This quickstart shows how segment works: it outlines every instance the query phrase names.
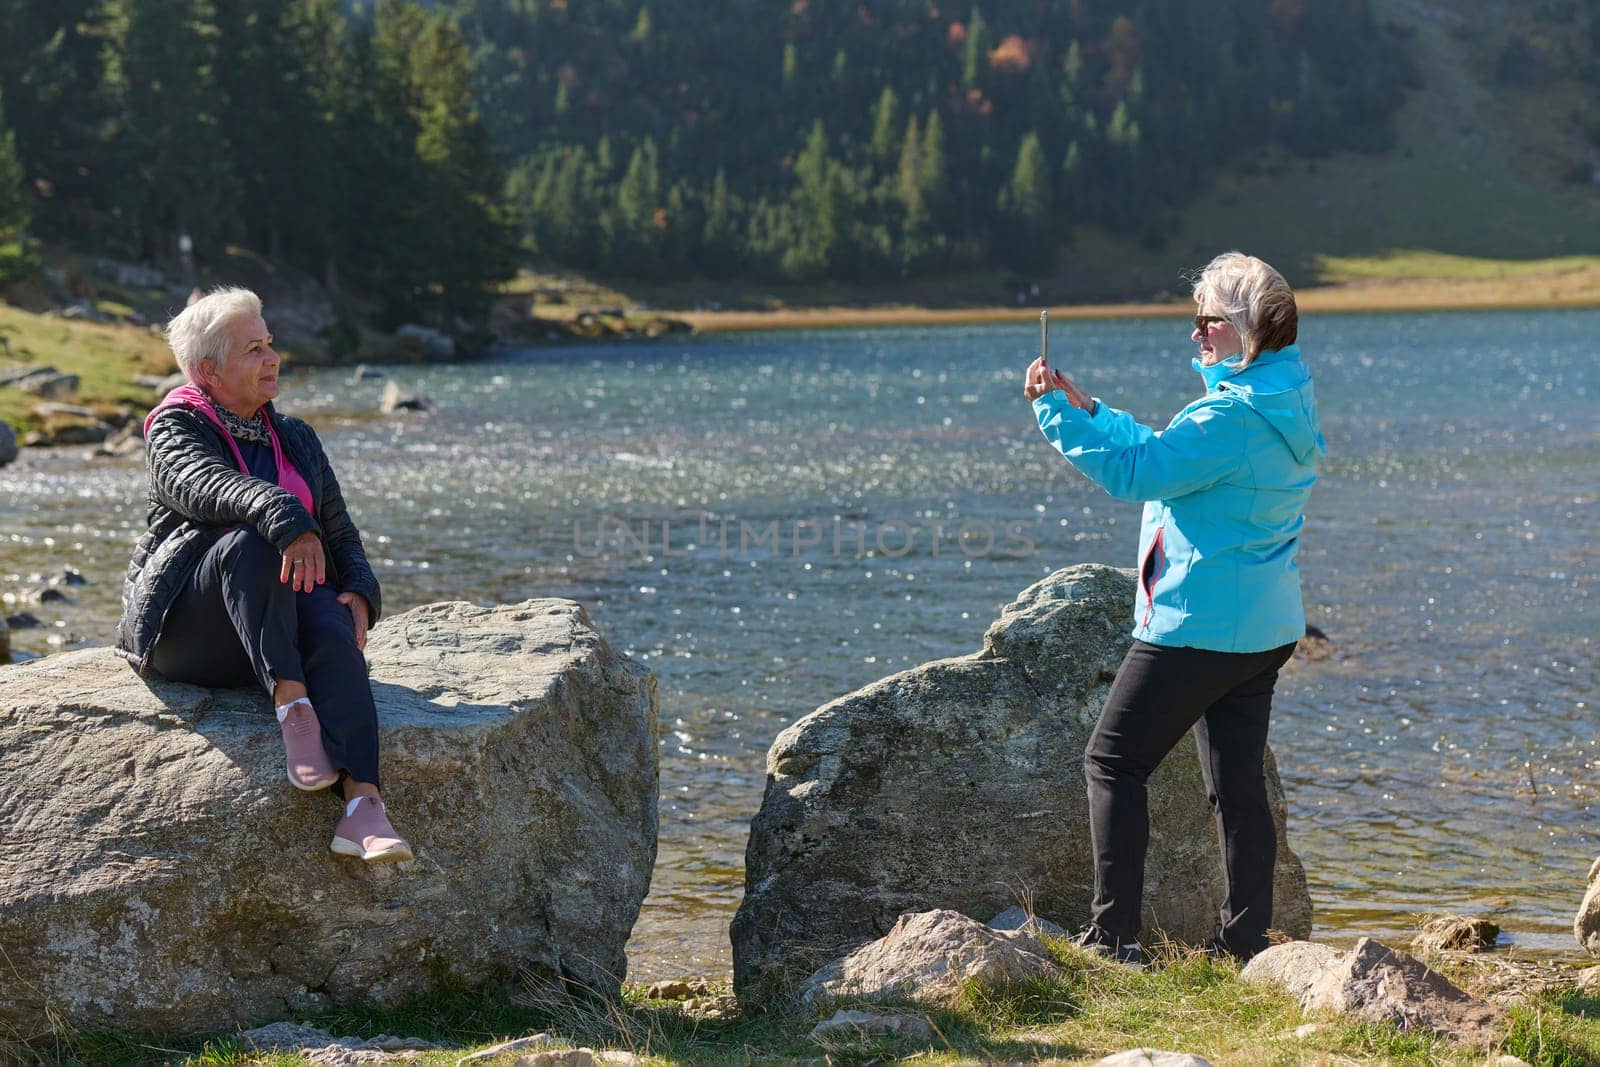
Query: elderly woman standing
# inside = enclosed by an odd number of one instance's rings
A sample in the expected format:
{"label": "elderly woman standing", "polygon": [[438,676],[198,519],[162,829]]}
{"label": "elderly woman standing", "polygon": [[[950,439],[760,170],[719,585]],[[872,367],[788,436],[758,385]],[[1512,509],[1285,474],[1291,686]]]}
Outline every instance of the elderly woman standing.
{"label": "elderly woman standing", "polygon": [[275,411],[280,363],[254,293],[237,288],[216,290],[186,308],[166,327],[169,344],[189,383],[171,392],[145,420],[149,482],[148,530],[137,543],[124,586],[118,646],[140,672],[211,687],[259,685],[270,694],[282,732],[289,782],[307,792],[331,787],[347,801],[333,833],[331,851],[372,861],[410,860],[413,853],[391,826],[379,791],[377,716],[362,650],[380,609],[380,590],[319,439],[308,424]]}
{"label": "elderly woman standing", "polygon": [[1196,368],[1207,389],[1158,432],[1092,397],[1040,359],[1028,368],[1025,389],[1043,433],[1075,467],[1117,499],[1144,502],[1133,646],[1122,662],[1084,756],[1096,884],[1090,924],[1078,937],[1083,946],[1138,965],[1145,853],[1148,841],[1147,778],[1192,725],[1221,840],[1226,886],[1219,932],[1207,949],[1247,959],[1267,946],[1277,838],[1266,789],[1263,761],[1275,681],[1306,629],[1296,559],[1305,506],[1324,450],[1310,375],[1297,347],[1297,311],[1293,292],[1280,273],[1261,260],[1234,252],[1213,259],[1194,284]]}

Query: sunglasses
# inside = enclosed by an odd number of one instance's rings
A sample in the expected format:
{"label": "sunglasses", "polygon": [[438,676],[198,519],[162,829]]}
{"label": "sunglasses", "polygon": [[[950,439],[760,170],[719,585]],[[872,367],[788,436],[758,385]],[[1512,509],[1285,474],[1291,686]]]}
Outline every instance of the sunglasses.
{"label": "sunglasses", "polygon": [[1203,335],[1209,332],[1210,325],[1214,323],[1221,323],[1226,321],[1225,317],[1221,316],[1207,315],[1197,315],[1194,318],[1195,329]]}

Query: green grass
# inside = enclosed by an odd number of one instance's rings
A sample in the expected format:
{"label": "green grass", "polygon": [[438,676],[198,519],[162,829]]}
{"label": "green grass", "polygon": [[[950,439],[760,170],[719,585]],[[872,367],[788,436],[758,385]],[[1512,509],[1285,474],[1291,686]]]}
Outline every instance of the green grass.
{"label": "green grass", "polygon": [[[912,1012],[929,1020],[938,1038],[926,1050],[888,1037],[819,1045],[807,1036],[817,1017],[771,1013],[728,1019],[697,1017],[676,1003],[647,999],[638,987],[628,987],[621,1004],[494,995],[447,989],[393,1008],[347,1009],[299,1019],[334,1034],[419,1036],[451,1047],[421,1055],[420,1064],[442,1065],[506,1039],[547,1031],[565,1045],[629,1051],[660,1067],[720,1067],[753,1063],[890,1063],[912,1058],[919,1064],[946,1065],[986,1062],[1092,1062],[1107,1053],[1140,1046],[1192,1052],[1216,1063],[1452,1065],[1482,1065],[1486,1051],[1456,1046],[1439,1037],[1327,1017],[1306,1018],[1287,994],[1241,982],[1236,967],[1181,950],[1157,955],[1157,965],[1137,973],[1053,940],[1047,945],[1061,967],[1061,976],[999,991],[969,984],[947,1008],[881,1003],[876,1010]],[[1513,1009],[1502,1051],[1551,1067],[1600,1062],[1600,1001],[1570,993],[1543,994]],[[86,1066],[151,1063],[297,1065],[302,1059],[284,1054],[254,1060],[233,1035],[181,1042],[76,1034],[31,1051],[37,1059]],[[1303,1038],[1295,1030],[1309,1020],[1319,1025]]]}
{"label": "green grass", "polygon": [[1437,252],[1396,250],[1381,255],[1365,256],[1319,256],[1315,263],[1320,280],[1327,283],[1367,281],[1434,280],[1488,281],[1525,279],[1553,275],[1600,272],[1600,256],[1571,256],[1541,259],[1513,260],[1445,254]]}
{"label": "green grass", "polygon": [[[142,411],[155,400],[152,392],[133,383],[134,374],[167,374],[176,368],[163,338],[145,329],[124,325],[103,325],[36,314],[10,305],[0,304],[0,368],[27,366],[48,366],[80,377],[79,403],[108,414],[125,405]],[[41,398],[10,388],[0,388],[0,417],[19,433],[42,426],[42,420],[33,413]]]}

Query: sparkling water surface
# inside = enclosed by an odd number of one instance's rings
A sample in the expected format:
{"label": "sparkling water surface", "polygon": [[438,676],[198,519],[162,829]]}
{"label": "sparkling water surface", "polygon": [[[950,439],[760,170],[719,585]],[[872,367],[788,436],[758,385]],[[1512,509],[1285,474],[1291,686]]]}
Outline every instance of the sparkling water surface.
{"label": "sparkling water surface", "polygon": [[[347,371],[304,370],[287,377],[281,407],[318,425],[393,611],[444,598],[499,602],[558,595],[582,600],[606,638],[657,673],[662,727],[660,861],[630,951],[634,978],[724,972],[749,820],[761,800],[765,751],[781,728],[827,701],[901,668],[976,649],[997,610],[1027,584],[1070,562],[1134,563],[1139,512],[1090,486],[1040,437],[1020,388],[1038,331],[1022,312],[1017,325],[757,333],[509,352],[475,365],[385,369],[438,405],[431,415],[372,416],[383,382],[349,383]],[[1589,862],[1599,850],[1595,575],[1600,451],[1595,392],[1600,310],[1307,317],[1300,341],[1314,372],[1330,455],[1310,503],[1300,558],[1310,620],[1332,638],[1332,658],[1294,664],[1280,683],[1271,735],[1291,804],[1290,837],[1308,869],[1319,938],[1407,937],[1421,911],[1492,913],[1518,947],[1567,952]],[[23,656],[111,641],[127,551],[143,525],[143,466],[136,461],[87,461],[74,450],[33,451],[0,472],[0,589],[7,613],[30,610],[47,625],[12,634]],[[1200,389],[1183,319],[1058,324],[1053,360],[1093,393],[1159,426]],[[68,565],[90,580],[65,605],[26,602],[39,576]]]}

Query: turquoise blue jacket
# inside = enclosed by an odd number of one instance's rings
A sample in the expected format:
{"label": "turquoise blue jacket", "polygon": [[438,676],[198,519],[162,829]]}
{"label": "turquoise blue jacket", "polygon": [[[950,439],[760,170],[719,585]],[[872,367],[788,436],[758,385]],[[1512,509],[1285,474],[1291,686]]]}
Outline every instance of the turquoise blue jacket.
{"label": "turquoise blue jacket", "polygon": [[1264,353],[1241,371],[1238,357],[1207,367],[1193,364],[1206,381],[1206,393],[1181,410],[1160,433],[1097,400],[1092,416],[1071,405],[1059,389],[1034,400],[1034,409],[1042,432],[1080,471],[1117,499],[1145,502],[1140,540],[1140,568],[1133,637],[1152,644],[1236,652],[1262,652],[1300,639],[1306,630],[1296,558],[1304,508],[1326,448],[1319,426],[1312,381],[1296,345]]}

